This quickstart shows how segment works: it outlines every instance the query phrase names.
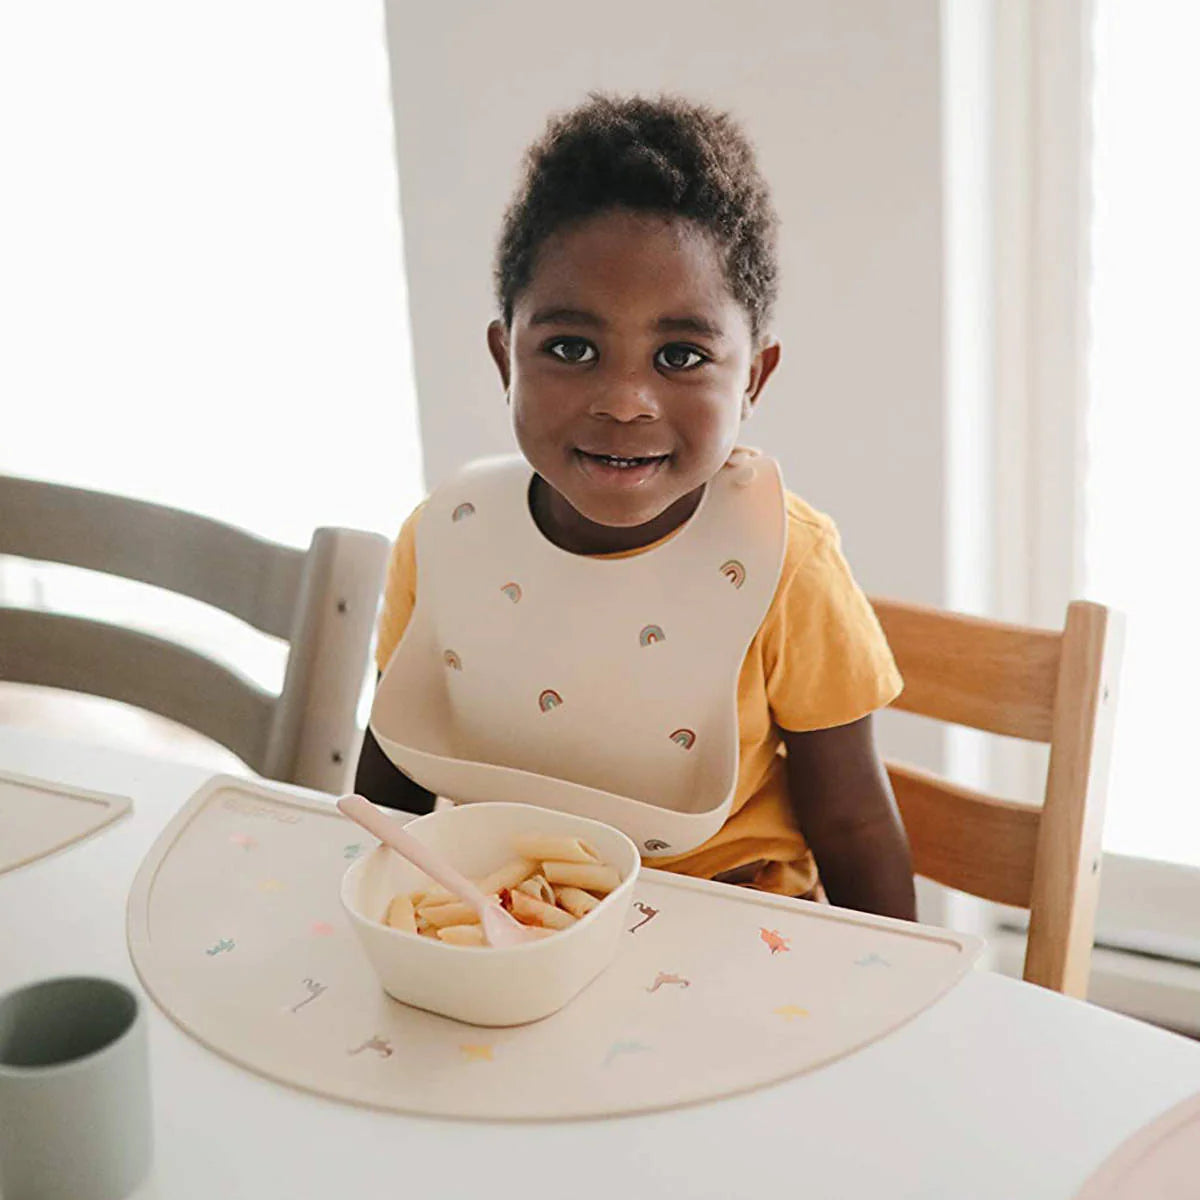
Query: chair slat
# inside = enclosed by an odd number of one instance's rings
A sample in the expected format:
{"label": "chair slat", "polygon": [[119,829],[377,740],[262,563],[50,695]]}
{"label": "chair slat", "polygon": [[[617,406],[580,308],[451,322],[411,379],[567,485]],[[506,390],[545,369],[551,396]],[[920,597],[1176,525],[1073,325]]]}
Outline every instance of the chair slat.
{"label": "chair slat", "polygon": [[1070,604],[1064,632],[1059,694],[1046,790],[1046,806],[1037,850],[1025,979],[1070,995],[1086,997],[1102,852],[1102,833],[1125,621],[1122,614],[1085,601]]}
{"label": "chair slat", "polygon": [[262,770],[273,777],[305,780],[308,786],[332,792],[347,790],[357,747],[356,707],[367,675],[367,661],[376,615],[376,598],[384,578],[389,544],[377,534],[344,529],[319,528],[315,531],[300,592],[292,638],[293,645]]}
{"label": "chair slat", "polygon": [[956,613],[950,621],[947,614],[931,608],[872,598],[872,602],[906,685],[893,707],[992,733],[1047,743],[1051,738],[1061,642],[1060,633],[1024,628]]}
{"label": "chair slat", "polygon": [[263,632],[285,639],[290,636],[305,554],[297,549],[276,544],[209,518],[129,498],[9,476],[0,476],[0,553],[87,568],[165,588],[212,605],[238,617]]}
{"label": "chair slat", "polygon": [[1031,903],[1041,808],[998,799],[955,785],[927,772],[903,764],[887,763],[888,772],[910,842],[915,872],[942,884],[995,902],[1027,908]]}
{"label": "chair slat", "polygon": [[0,606],[0,677],[13,682],[32,683],[107,697],[153,711],[198,731],[230,749],[257,771],[261,768],[275,698],[219,664],[184,647],[130,629],[66,615]]}

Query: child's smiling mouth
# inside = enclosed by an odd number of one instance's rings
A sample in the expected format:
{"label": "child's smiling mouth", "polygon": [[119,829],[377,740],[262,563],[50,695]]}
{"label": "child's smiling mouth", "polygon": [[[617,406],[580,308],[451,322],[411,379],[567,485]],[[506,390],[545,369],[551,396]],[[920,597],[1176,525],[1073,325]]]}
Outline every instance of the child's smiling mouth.
{"label": "child's smiling mouth", "polygon": [[669,460],[670,454],[630,456],[593,452],[575,448],[574,454],[584,473],[593,480],[606,485],[637,486],[653,477]]}

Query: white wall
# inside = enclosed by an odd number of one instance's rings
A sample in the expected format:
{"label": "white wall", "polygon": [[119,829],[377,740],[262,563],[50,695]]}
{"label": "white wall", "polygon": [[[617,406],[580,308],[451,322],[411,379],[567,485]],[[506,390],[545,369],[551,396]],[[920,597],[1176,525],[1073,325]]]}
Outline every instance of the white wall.
{"label": "white wall", "polygon": [[[501,392],[484,345],[484,328],[494,314],[490,275],[494,241],[524,147],[540,132],[548,113],[574,104],[591,89],[679,91],[734,111],[755,141],[782,218],[782,288],[776,323],[784,361],[744,439],[777,455],[792,489],[836,518],[857,577],[869,591],[938,604],[947,602],[946,445],[943,344],[942,134],[939,5],[935,0],[744,0],[736,5],[712,0],[610,0],[601,11],[551,0],[512,0],[503,6],[450,0],[428,5],[386,0],[414,353],[427,479],[431,486],[466,458],[513,447]],[[882,744],[887,752],[940,767],[943,739],[915,719],[887,713]]]}

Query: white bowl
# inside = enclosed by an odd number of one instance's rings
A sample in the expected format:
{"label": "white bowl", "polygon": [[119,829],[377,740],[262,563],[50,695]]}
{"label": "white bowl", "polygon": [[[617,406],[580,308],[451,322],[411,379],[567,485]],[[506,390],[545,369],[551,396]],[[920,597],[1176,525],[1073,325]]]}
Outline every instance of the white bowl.
{"label": "white bowl", "polygon": [[576,924],[548,938],[509,948],[461,947],[394,930],[381,922],[394,894],[428,888],[432,883],[423,872],[384,846],[354,862],[344,874],[340,898],[387,993],[399,1001],[475,1025],[510,1026],[538,1020],[558,1011],[613,961],[628,921],[641,860],[633,842],[617,829],[592,820],[523,804],[481,803],[440,810],[412,820],[405,829],[442,853],[467,877],[482,876],[514,859],[513,838],[530,833],[572,836],[586,840],[620,875],[622,884]]}

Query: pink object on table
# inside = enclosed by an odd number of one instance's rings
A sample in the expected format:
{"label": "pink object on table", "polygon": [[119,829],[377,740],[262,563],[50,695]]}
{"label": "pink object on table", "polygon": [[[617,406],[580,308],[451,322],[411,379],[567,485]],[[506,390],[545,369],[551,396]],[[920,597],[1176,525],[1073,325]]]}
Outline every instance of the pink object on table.
{"label": "pink object on table", "polygon": [[363,797],[353,794],[339,798],[337,802],[338,809],[473,908],[479,914],[485,938],[489,945],[496,947],[512,946],[539,939],[538,933],[526,928],[428,846],[409,834],[396,822]]}
{"label": "pink object on table", "polygon": [[1119,1147],[1085,1185],[1075,1200],[1193,1200],[1198,1194],[1200,1171],[1200,1092],[1169,1110],[1141,1129]]}

